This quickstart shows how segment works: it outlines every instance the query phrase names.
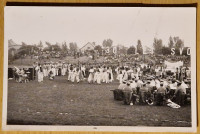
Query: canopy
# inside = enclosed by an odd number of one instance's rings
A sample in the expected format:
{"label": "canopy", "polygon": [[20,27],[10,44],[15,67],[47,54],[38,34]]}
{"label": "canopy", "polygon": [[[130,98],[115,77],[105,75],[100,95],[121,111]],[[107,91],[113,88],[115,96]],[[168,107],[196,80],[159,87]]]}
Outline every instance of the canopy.
{"label": "canopy", "polygon": [[165,61],[164,63],[166,67],[166,71],[169,71],[176,72],[176,68],[180,68],[178,67],[183,66],[183,61],[173,62]]}

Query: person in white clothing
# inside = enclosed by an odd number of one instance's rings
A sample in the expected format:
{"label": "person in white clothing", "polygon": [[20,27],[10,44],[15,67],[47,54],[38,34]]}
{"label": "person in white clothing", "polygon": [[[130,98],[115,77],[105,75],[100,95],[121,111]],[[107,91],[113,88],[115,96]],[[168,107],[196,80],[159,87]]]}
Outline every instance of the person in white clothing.
{"label": "person in white clothing", "polygon": [[112,68],[110,66],[107,71],[108,75],[108,83],[112,82],[114,80],[113,77]]}
{"label": "person in white clothing", "polygon": [[52,65],[52,69],[51,69],[53,73],[54,78],[56,75],[56,69],[54,65]]}
{"label": "person in white clothing", "polygon": [[97,80],[97,69],[94,69],[94,75],[93,82],[94,84]]}
{"label": "person in white clothing", "polygon": [[68,81],[72,81],[73,71],[73,66],[71,64],[68,69]]}
{"label": "person in white clothing", "polygon": [[88,83],[92,83],[94,78],[94,70],[92,66],[89,71]]}
{"label": "person in white clothing", "polygon": [[38,70],[38,82],[43,82],[43,76],[44,78],[43,71],[43,70],[41,66],[39,64],[38,68],[37,72]]}
{"label": "person in white clothing", "polygon": [[61,75],[64,76],[66,72],[65,64],[63,63],[61,66]]}
{"label": "person in white clothing", "polygon": [[120,84],[123,82],[123,75],[121,70],[120,70],[118,75],[118,79]]}
{"label": "person in white clothing", "polygon": [[99,70],[97,70],[96,73],[96,78],[97,84],[101,84],[101,74]]}
{"label": "person in white clothing", "polygon": [[75,79],[78,84],[80,81],[80,77],[79,79],[80,73],[80,72],[79,68],[75,68],[73,72],[72,82],[75,82]]}
{"label": "person in white clothing", "polygon": [[100,77],[102,83],[103,80],[103,72],[104,68],[103,67],[99,67]]}

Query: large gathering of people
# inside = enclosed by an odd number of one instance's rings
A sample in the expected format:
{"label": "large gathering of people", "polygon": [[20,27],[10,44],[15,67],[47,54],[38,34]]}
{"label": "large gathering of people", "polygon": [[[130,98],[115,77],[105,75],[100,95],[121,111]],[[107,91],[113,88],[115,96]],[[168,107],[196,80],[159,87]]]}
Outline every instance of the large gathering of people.
{"label": "large gathering of people", "polygon": [[[191,84],[190,79],[191,76],[189,68],[187,66],[183,67],[184,66],[177,67],[175,71],[171,72],[167,70],[165,65],[140,64],[120,65],[114,65],[98,64],[94,65],[88,64],[72,64],[66,63],[62,61],[56,62],[45,62],[41,64],[36,62],[33,65],[33,70],[37,78],[33,77],[40,83],[44,81],[44,76],[50,80],[54,80],[58,76],[66,76],[66,80],[72,83],[79,83],[87,80],[88,84],[99,84],[116,82],[120,84],[117,89],[113,90],[115,100],[119,100],[123,101],[127,105],[141,104],[158,105],[162,105],[165,103],[174,108],[176,108],[189,103],[190,95]],[[30,72],[25,69],[20,69],[15,66],[15,78],[17,82],[29,82],[29,74]]]}
{"label": "large gathering of people", "polygon": [[[139,104],[160,105],[168,104],[170,107],[177,108],[186,104],[190,103],[191,93],[190,89],[191,91],[190,70],[186,67],[182,67],[176,68],[176,72],[170,72],[165,71],[165,67],[155,67],[153,70],[149,69],[146,71],[146,67],[140,68],[141,67],[135,68],[134,69],[127,67],[125,70],[123,66],[119,72],[118,79],[120,80],[120,84],[118,88],[113,91],[115,100],[119,100],[124,101],[124,104],[130,105]],[[147,67],[147,68],[151,68],[152,67]]]}

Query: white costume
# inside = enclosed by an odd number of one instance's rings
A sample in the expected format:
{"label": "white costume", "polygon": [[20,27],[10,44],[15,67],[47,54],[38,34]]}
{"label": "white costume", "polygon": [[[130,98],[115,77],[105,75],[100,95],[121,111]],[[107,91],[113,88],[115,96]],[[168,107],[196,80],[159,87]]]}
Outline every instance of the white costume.
{"label": "white costume", "polygon": [[96,76],[97,84],[101,84],[101,73],[100,72],[96,72]]}
{"label": "white costume", "polygon": [[68,80],[71,81],[72,81],[73,73],[73,68],[71,67],[69,67],[68,72]]}
{"label": "white costume", "polygon": [[95,72],[94,75],[93,82],[96,82],[97,80],[97,72]]}
{"label": "white costume", "polygon": [[38,73],[38,82],[42,82],[43,80],[43,76],[44,78],[43,71],[39,68],[41,67],[37,66],[36,69]]}
{"label": "white costume", "polygon": [[104,70],[103,75],[103,82],[108,83],[108,75],[107,70]]}
{"label": "white costume", "polygon": [[72,81],[73,82],[75,82],[75,80],[78,82],[80,82],[80,77],[79,79],[80,71],[79,69],[78,71],[76,67],[73,72]]}
{"label": "white costume", "polygon": [[93,82],[94,74],[94,69],[90,69],[89,72],[90,73],[88,79],[89,84],[90,83]]}

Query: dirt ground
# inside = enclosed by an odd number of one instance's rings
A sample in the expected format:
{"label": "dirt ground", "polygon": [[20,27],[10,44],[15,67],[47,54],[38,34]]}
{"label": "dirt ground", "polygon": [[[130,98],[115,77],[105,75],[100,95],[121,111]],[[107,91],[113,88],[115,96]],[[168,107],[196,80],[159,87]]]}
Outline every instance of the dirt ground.
{"label": "dirt ground", "polygon": [[89,84],[86,82],[77,83],[73,83],[66,81],[67,77],[61,77],[56,77],[54,81],[52,81],[45,79],[43,83],[39,83],[36,81],[32,81],[28,83],[18,83],[13,80],[8,80],[8,99],[7,120],[7,124],[30,125],[69,125],[110,126],[166,126],[183,127],[187,127],[191,126],[191,106],[185,106],[178,109],[174,109],[166,106],[159,106],[137,105],[129,106],[125,105],[120,101],[114,101],[113,94],[110,90],[118,87],[117,81],[110,84],[105,84],[99,85],[93,84]]}

